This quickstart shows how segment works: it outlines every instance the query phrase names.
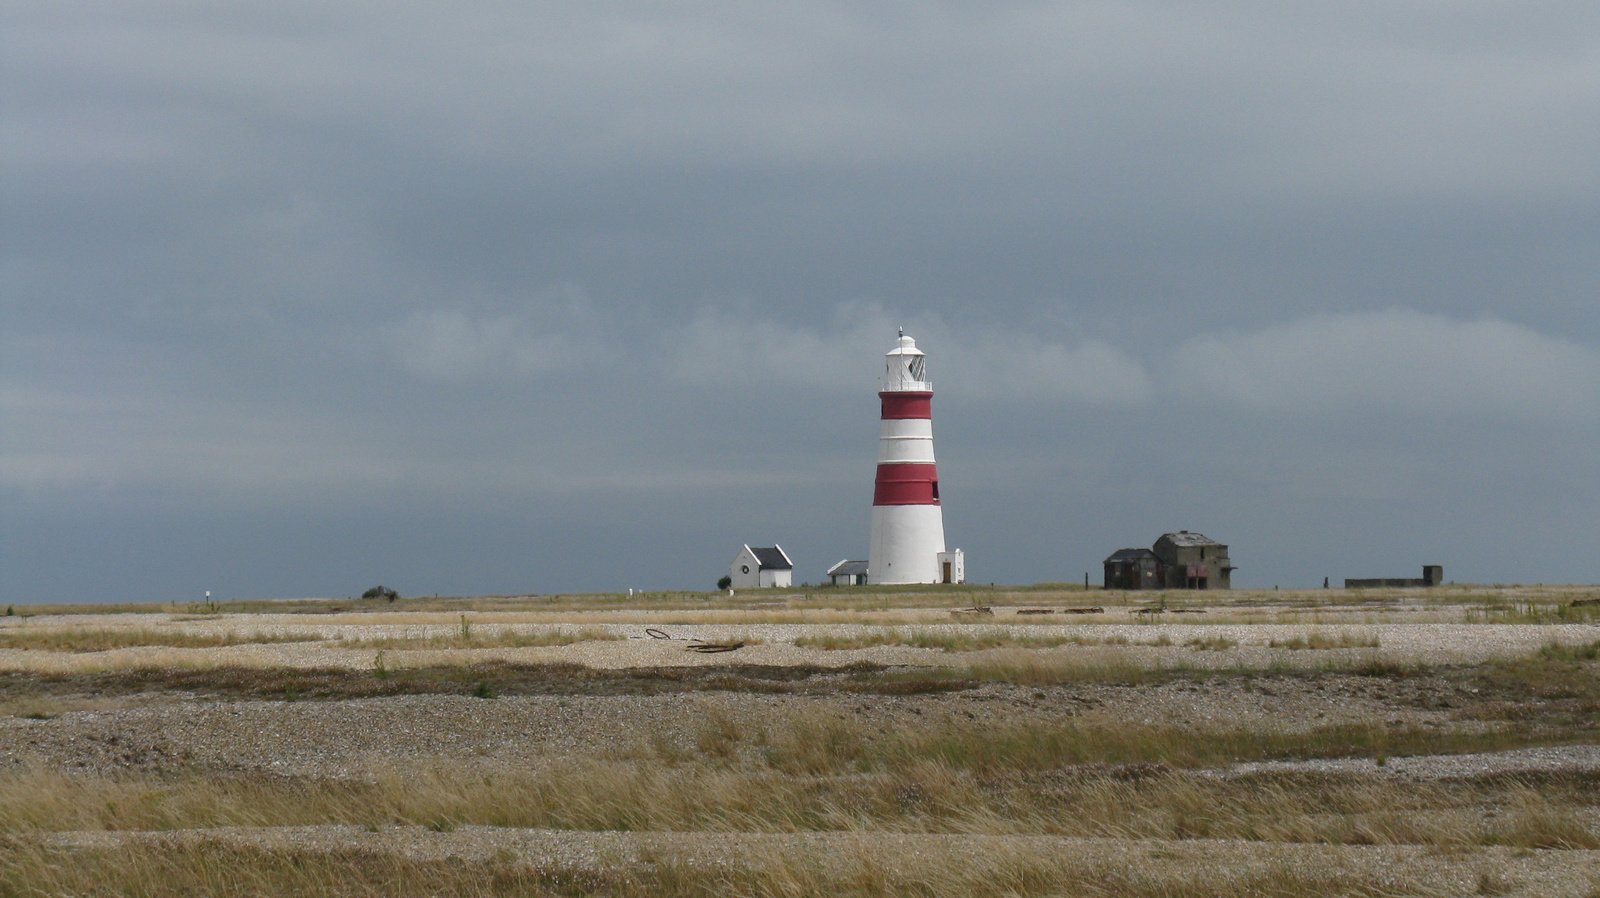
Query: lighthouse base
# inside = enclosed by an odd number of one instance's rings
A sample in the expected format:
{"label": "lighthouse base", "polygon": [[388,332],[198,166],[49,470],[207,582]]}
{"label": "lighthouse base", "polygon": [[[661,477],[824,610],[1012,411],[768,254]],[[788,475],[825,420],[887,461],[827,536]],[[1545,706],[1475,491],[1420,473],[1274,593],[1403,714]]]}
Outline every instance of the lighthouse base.
{"label": "lighthouse base", "polygon": [[945,582],[940,556],[945,550],[942,509],[939,505],[880,505],[873,508],[867,580],[869,584],[913,584]]}

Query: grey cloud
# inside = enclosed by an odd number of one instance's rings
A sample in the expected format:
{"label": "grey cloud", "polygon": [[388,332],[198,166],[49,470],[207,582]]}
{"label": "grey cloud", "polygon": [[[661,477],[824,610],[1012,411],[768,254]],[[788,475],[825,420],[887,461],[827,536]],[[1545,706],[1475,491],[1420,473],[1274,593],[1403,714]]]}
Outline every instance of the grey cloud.
{"label": "grey cloud", "polygon": [[339,429],[301,414],[273,416],[268,410],[150,397],[141,402],[107,402],[85,415],[81,398],[67,395],[19,414],[14,406],[5,410],[19,431],[0,454],[0,487],[40,497],[58,497],[85,493],[110,496],[134,489],[158,488],[181,494],[246,495],[253,501],[273,502],[272,495],[303,497],[307,491],[334,491],[348,495],[413,482],[417,470],[383,457],[385,453],[357,434],[338,435]]}
{"label": "grey cloud", "polygon": [[701,310],[690,324],[663,335],[672,355],[672,370],[691,382],[706,386],[744,383],[789,384],[840,390],[858,390],[881,376],[880,361],[902,323],[930,358],[930,373],[938,388],[959,397],[1016,401],[1143,402],[1153,398],[1152,384],[1141,362],[1103,341],[1053,342],[1031,333],[991,328],[964,330],[927,316],[896,318],[877,305],[847,305],[834,308],[826,328],[787,327],[751,311]]}
{"label": "grey cloud", "polygon": [[1600,416],[1600,350],[1494,318],[1465,320],[1401,309],[1378,312],[1319,316],[1252,331],[1196,336],[1180,346],[1171,364],[1171,378],[1179,394],[1198,399],[1215,394],[1248,407],[1309,416],[1376,408],[1415,413],[1482,413],[1563,421],[1590,421]]}
{"label": "grey cloud", "polygon": [[1144,403],[1154,398],[1154,387],[1142,361],[1103,340],[1087,339],[1070,344],[1045,340],[1030,333],[985,331],[969,341],[954,339],[948,349],[950,382],[956,396],[1029,402],[1042,399],[1091,403]]}
{"label": "grey cloud", "polygon": [[377,327],[373,332],[381,349],[393,363],[419,378],[456,383],[502,378],[524,379],[578,369],[604,361],[609,315],[577,284],[555,284],[522,297],[499,297],[482,293],[470,301],[446,307],[430,306],[416,309]]}
{"label": "grey cloud", "polygon": [[[464,159],[510,159],[593,169],[650,158],[681,164],[910,164],[1051,158],[1069,146],[1079,166],[1125,168],[1129,154],[1180,153],[1185,183],[1209,167],[1225,190],[1260,186],[1264,167],[1318,186],[1390,187],[1397,181],[1473,186],[1531,177],[1595,185],[1581,152],[1595,136],[1600,64],[1592,46],[1572,42],[1573,26],[1596,21],[1582,4],[1556,5],[1517,21],[1479,12],[1451,22],[1462,41],[1440,45],[1438,17],[1412,10],[1397,15],[1363,3],[1340,15],[1226,3],[1203,8],[1161,3],[960,5],[871,10],[842,2],[760,7],[704,2],[672,5],[626,4],[599,10],[501,6],[452,10],[360,3],[286,10],[279,4],[234,4],[225,12],[142,8],[69,20],[48,3],[13,15],[21,66],[84,87],[176,112],[164,125],[182,143],[208,140],[191,110],[220,112],[246,130],[271,122],[316,123],[411,142]],[[1508,34],[1521,40],[1512,53],[1498,39]],[[1156,120],[1131,113],[1132,108],[1162,112]],[[1389,30],[1370,27],[1387,14]]]}
{"label": "grey cloud", "polygon": [[755,309],[701,308],[685,326],[665,328],[660,338],[671,370],[680,379],[701,386],[741,390],[746,387],[803,386],[837,389],[858,387],[877,373],[871,359],[887,351],[886,343],[896,327],[880,307],[868,305],[834,309],[830,327],[792,327],[768,318]]}
{"label": "grey cloud", "polygon": [[[910,331],[931,356],[931,369],[944,394],[969,399],[1132,404],[1217,398],[1253,410],[1270,410],[1311,417],[1373,408],[1427,415],[1468,413],[1562,421],[1588,421],[1600,416],[1600,350],[1495,318],[1466,320],[1404,309],[1314,316],[1253,330],[1204,332],[1187,337],[1167,357],[1157,347],[1117,346],[1103,340],[1051,341],[1029,332],[979,328],[961,329],[930,319]],[[883,354],[896,320],[878,306],[835,309],[832,329],[790,328],[754,313],[701,311],[688,326],[666,333],[676,374],[702,386],[758,384],[860,389],[868,361]]]}
{"label": "grey cloud", "polygon": [[[1595,516],[1596,353],[1600,351],[1600,5],[1578,1],[1533,4],[1038,2],[467,4],[15,0],[0,11],[0,519],[0,590],[23,601],[119,581],[165,533],[143,528],[148,505],[195,542],[171,540],[134,592],[148,597],[191,575],[194,556],[231,537],[259,595],[350,576],[348,557],[458,571],[435,544],[517,546],[473,556],[473,583],[512,589],[611,585],[703,585],[703,560],[758,531],[836,560],[864,528],[875,441],[874,385],[895,326],[903,325],[931,355],[952,527],[985,579],[1053,579],[1158,526],[1222,527],[1255,577],[1322,578],[1320,551],[1353,533],[1407,561],[1436,521],[1467,522],[1506,557],[1473,556],[1482,576],[1578,577]],[[615,573],[577,562],[623,534],[631,549]],[[287,579],[312,531],[327,560]],[[392,524],[380,541],[364,526],[381,506]],[[1216,488],[1177,489],[1157,471]],[[103,543],[135,548],[101,562]]]}
{"label": "grey cloud", "polygon": [[516,316],[472,317],[460,310],[434,310],[411,313],[400,321],[383,328],[379,331],[401,366],[419,376],[444,380],[464,380],[501,374],[530,375],[556,370],[580,358],[561,334],[529,334]]}

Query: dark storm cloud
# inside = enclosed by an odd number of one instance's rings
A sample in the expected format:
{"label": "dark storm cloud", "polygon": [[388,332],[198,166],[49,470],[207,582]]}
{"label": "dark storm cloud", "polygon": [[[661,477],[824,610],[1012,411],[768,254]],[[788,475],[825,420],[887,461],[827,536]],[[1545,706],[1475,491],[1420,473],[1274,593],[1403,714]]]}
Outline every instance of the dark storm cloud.
{"label": "dark storm cloud", "polygon": [[[22,3],[1,11],[0,498],[5,600],[72,598],[120,584],[130,598],[162,597],[206,584],[253,595],[361,588],[369,570],[404,569],[419,592],[704,584],[738,542],[778,538],[816,568],[861,551],[874,438],[874,377],[895,326],[905,326],[933,356],[950,530],[983,580],[1059,579],[1168,528],[1214,529],[1246,559],[1242,583],[1309,582],[1352,555],[1409,569],[1427,552],[1464,579],[1579,579],[1600,493],[1591,447],[1600,439],[1600,11],[1591,4],[1362,3],[1312,8],[1274,3],[750,4]],[[1453,550],[1449,530],[1506,547],[1501,559]]]}

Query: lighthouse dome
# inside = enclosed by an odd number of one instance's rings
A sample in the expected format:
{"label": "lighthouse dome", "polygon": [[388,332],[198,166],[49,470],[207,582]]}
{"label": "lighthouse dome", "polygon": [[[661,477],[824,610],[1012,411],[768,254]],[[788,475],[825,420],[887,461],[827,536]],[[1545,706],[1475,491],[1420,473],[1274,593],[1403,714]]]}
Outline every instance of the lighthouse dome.
{"label": "lighthouse dome", "polygon": [[905,334],[902,329],[899,334],[895,348],[886,354],[886,364],[884,389],[890,391],[920,391],[931,392],[933,386],[927,376],[925,354],[917,348],[913,338]]}

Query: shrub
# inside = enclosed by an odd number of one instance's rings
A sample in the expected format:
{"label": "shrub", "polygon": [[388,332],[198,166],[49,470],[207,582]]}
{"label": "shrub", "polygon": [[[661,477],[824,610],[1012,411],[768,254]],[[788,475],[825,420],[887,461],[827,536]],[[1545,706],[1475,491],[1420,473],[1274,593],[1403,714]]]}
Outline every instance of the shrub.
{"label": "shrub", "polygon": [[399,598],[399,594],[394,590],[380,584],[365,591],[362,595],[362,599],[373,599],[380,598],[392,602]]}
{"label": "shrub", "polygon": [[1208,637],[1191,639],[1185,644],[1197,651],[1209,650],[1214,651],[1222,651],[1237,647],[1238,642],[1231,638],[1223,636],[1210,636]]}
{"label": "shrub", "polygon": [[723,575],[717,582],[717,588],[720,590],[725,590],[731,587],[732,583],[732,578],[728,575]]}

